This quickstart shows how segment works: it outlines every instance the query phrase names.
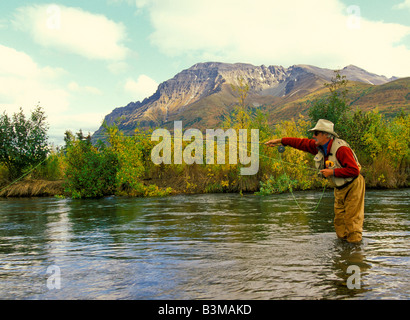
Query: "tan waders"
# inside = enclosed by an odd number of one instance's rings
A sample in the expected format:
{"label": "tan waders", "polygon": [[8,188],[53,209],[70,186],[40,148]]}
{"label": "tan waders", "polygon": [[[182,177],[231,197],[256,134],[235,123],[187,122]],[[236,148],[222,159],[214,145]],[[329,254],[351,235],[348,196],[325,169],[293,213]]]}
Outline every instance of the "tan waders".
{"label": "tan waders", "polygon": [[334,188],[335,203],[334,206],[335,215],[334,224],[336,233],[338,237],[352,243],[360,242],[362,239],[362,235],[364,216],[364,208],[365,182],[363,176],[359,175],[354,181],[347,186],[341,189]]}

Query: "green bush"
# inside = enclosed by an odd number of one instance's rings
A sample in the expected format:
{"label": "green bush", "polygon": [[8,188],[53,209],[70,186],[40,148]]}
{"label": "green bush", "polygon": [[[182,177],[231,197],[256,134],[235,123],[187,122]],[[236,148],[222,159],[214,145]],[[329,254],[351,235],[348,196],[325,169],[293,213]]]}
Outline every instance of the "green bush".
{"label": "green bush", "polygon": [[151,163],[151,152],[153,144],[148,137],[148,135],[142,134],[136,131],[134,136],[126,136],[120,131],[116,125],[109,126],[104,124],[105,131],[108,137],[109,149],[116,157],[118,164],[115,179],[114,187],[117,195],[124,196],[162,196],[171,193],[172,188],[161,189],[154,185],[150,185],[146,186],[143,182],[144,177],[149,174],[149,168],[154,169],[148,164]]}
{"label": "green bush", "polygon": [[369,186],[376,187],[388,187],[388,188],[409,186],[409,182],[410,148],[410,115],[403,113],[398,114],[394,119],[388,120],[376,109],[369,112],[363,112],[359,110],[351,114],[346,115],[343,122],[343,126],[339,128],[342,138],[346,140],[355,151],[363,168],[363,173]]}
{"label": "green bush", "polygon": [[60,152],[52,152],[47,158],[45,162],[42,163],[39,167],[35,169],[31,175],[33,179],[53,181],[60,180],[64,179],[64,155]]}
{"label": "green bush", "polygon": [[65,191],[69,193],[73,198],[97,198],[115,193],[115,181],[118,168],[118,159],[115,153],[110,149],[101,144],[97,147],[92,145],[90,136],[84,137],[81,131],[77,135],[78,138],[74,138],[71,133],[66,135],[70,138],[66,140],[66,152]]}
{"label": "green bush", "polygon": [[260,190],[254,194],[261,195],[268,195],[278,193],[283,193],[289,191],[293,191],[293,187],[297,186],[297,181],[293,179],[291,179],[287,174],[284,174],[280,175],[276,178],[272,176],[265,182],[261,181],[260,184]]}

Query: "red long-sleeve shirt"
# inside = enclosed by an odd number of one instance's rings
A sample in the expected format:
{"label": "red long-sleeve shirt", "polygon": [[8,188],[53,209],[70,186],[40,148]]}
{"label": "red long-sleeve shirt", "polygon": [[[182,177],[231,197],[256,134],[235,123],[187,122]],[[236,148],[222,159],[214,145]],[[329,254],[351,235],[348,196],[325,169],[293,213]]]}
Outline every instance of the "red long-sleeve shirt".
{"label": "red long-sleeve shirt", "polygon": [[[337,150],[336,157],[342,167],[334,169],[334,176],[343,178],[354,177],[358,176],[360,174],[360,170],[354,158],[352,151],[349,147],[343,146]],[[282,144],[316,155],[319,151],[314,139],[290,138],[282,138]],[[327,155],[329,155],[333,141],[331,139],[327,147]],[[327,160],[329,156],[325,156],[325,160]]]}

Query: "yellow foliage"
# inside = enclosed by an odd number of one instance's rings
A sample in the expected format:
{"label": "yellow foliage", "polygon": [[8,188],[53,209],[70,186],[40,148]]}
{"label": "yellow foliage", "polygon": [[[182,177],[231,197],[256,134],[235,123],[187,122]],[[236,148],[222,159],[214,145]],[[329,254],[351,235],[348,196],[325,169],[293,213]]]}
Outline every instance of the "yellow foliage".
{"label": "yellow foliage", "polygon": [[229,187],[229,181],[227,181],[223,180],[222,182],[221,180],[221,186],[224,187]]}

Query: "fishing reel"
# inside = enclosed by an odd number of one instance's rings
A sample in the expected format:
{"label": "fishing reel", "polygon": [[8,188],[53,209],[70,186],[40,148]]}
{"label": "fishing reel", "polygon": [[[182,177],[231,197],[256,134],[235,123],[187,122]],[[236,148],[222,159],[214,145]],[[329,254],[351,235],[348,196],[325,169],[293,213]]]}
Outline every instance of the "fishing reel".
{"label": "fishing reel", "polygon": [[[329,169],[333,169],[335,165],[333,161],[327,160],[325,162],[325,168]],[[317,173],[319,177],[324,179],[326,177],[320,172]]]}
{"label": "fishing reel", "polygon": [[325,162],[325,167],[328,168],[333,168],[335,164],[333,164],[335,163],[329,160],[328,160],[326,161]]}
{"label": "fishing reel", "polygon": [[284,153],[285,151],[285,147],[283,145],[279,145],[281,146],[278,146],[278,152],[280,153]]}

